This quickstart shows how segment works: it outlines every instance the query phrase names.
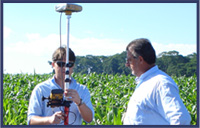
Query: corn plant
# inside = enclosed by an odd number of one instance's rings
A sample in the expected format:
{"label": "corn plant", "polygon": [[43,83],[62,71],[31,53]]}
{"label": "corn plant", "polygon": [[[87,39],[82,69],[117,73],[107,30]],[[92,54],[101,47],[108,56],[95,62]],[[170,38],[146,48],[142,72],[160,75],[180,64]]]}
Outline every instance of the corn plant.
{"label": "corn plant", "polygon": [[[134,76],[128,76],[116,74],[116,75],[89,73],[91,74],[73,74],[73,77],[81,84],[86,85],[90,92],[91,96],[91,100],[95,111],[94,120],[89,124],[83,123],[83,125],[122,125],[122,117],[123,113],[125,113],[130,97],[134,91],[136,85]],[[4,74],[3,77],[3,125],[26,125],[27,119],[27,112],[29,100],[31,93],[33,89],[37,84],[50,78],[54,75],[52,74],[40,74],[42,75],[36,74],[31,75],[25,74]],[[187,77],[183,76],[181,77],[172,77],[179,87],[180,95],[192,118],[191,124],[196,126],[197,122],[197,76]]]}

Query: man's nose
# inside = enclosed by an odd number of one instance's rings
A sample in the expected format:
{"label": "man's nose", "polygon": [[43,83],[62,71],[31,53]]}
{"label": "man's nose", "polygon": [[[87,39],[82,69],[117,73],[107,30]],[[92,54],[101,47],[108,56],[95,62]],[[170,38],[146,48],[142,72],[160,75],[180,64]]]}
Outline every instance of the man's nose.
{"label": "man's nose", "polygon": [[125,63],[126,68],[127,67],[130,67],[130,64],[129,63]]}

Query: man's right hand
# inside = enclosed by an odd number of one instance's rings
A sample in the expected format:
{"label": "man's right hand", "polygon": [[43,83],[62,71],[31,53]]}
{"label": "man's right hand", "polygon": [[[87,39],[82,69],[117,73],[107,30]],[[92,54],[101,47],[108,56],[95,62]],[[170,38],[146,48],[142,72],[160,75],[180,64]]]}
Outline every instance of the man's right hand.
{"label": "man's right hand", "polygon": [[58,124],[62,121],[60,120],[64,120],[64,113],[61,112],[63,111],[57,111],[59,112],[55,112],[52,116],[49,117],[49,123],[52,124]]}
{"label": "man's right hand", "polygon": [[63,111],[57,111],[59,112],[55,112],[52,116],[45,117],[37,116],[33,116],[30,121],[30,125],[47,125],[54,124],[58,124],[62,121],[60,120],[64,120],[64,113],[61,112]]}

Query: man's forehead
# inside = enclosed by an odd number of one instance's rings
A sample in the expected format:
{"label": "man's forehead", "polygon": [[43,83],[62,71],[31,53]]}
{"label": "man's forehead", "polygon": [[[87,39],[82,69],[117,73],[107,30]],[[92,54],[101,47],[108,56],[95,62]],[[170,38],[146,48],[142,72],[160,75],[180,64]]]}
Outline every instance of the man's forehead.
{"label": "man's forehead", "polygon": [[59,59],[56,61],[66,61],[66,58],[62,58],[64,59]]}
{"label": "man's forehead", "polygon": [[127,53],[127,57],[131,57],[132,55],[132,54],[128,49]]}

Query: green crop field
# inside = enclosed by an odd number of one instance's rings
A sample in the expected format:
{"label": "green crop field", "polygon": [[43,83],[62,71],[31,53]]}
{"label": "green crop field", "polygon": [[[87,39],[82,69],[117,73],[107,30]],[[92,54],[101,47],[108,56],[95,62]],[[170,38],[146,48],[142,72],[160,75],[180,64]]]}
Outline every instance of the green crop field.
{"label": "green crop field", "polygon": [[[132,94],[134,90],[136,85],[134,80],[134,76],[116,75],[98,74],[93,73],[85,75],[77,74],[73,74],[73,76],[78,82],[87,86],[90,91],[91,95],[91,100],[94,107],[95,113],[95,117],[93,121],[89,124],[83,123],[85,125],[122,125],[122,121],[121,121],[123,113],[125,113],[126,109],[129,99]],[[14,75],[10,74],[4,74],[3,77],[3,125],[26,125],[28,104],[30,96],[33,89],[37,84],[53,76],[51,74],[46,74],[40,75],[36,74],[32,75],[24,74],[18,74]],[[192,118],[191,125],[196,125],[197,123],[197,76],[187,77],[182,77],[172,77],[179,87],[180,95]]]}

